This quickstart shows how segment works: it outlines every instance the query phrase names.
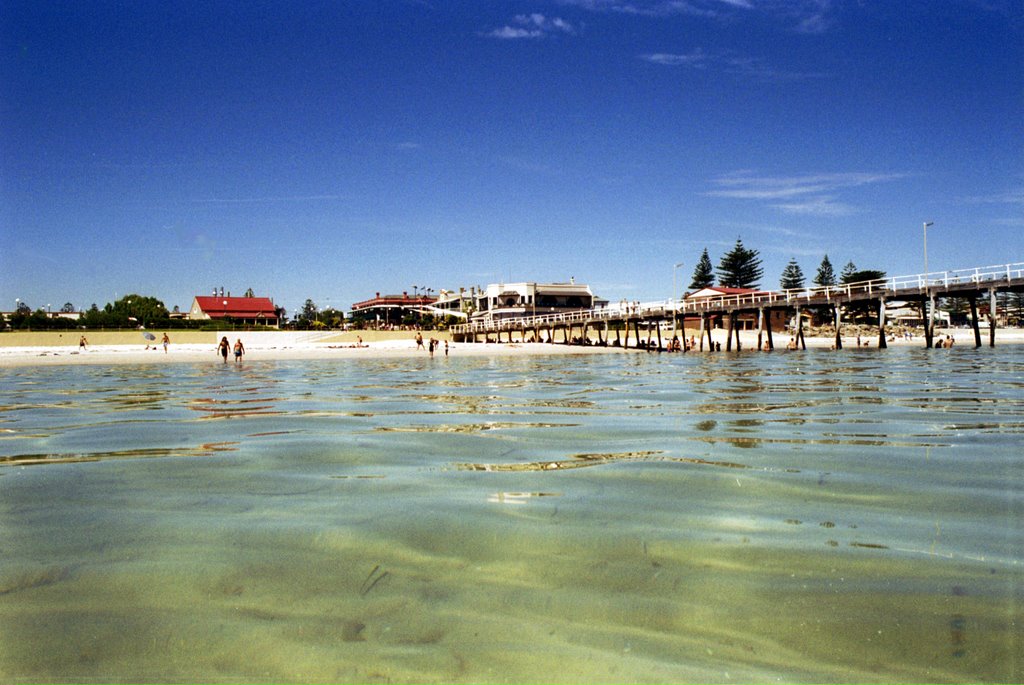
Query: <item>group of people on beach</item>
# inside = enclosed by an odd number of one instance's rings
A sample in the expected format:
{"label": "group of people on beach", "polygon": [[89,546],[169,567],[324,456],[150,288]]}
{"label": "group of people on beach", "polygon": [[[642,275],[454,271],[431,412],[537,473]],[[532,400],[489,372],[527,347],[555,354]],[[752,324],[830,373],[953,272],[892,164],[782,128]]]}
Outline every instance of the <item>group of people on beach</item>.
{"label": "group of people on beach", "polygon": [[[218,346],[217,350],[222,357],[224,363],[227,363],[228,356],[231,345],[227,337],[223,336]],[[234,359],[236,363],[240,363],[245,352],[244,346],[239,337],[233,347]]]}
{"label": "group of people on beach", "polygon": [[697,344],[696,338],[693,336],[687,341],[684,336],[681,340],[678,335],[674,335],[668,346],[667,351],[672,352],[690,351],[696,348]]}
{"label": "group of people on beach", "polygon": [[[441,341],[433,338],[429,339],[427,348],[424,348],[424,343],[422,334],[417,331],[415,338],[417,349],[428,349],[430,357],[433,357],[435,350],[440,347]],[[444,348],[445,356],[448,356],[449,352],[449,344],[446,339],[444,342]]]}
{"label": "group of people on beach", "polygon": [[[161,341],[165,354],[168,352],[170,341],[169,335],[165,332],[162,337]],[[79,341],[79,349],[83,352],[87,350],[88,340],[83,334]],[[147,343],[145,350],[150,350],[151,346]],[[147,333],[147,339],[155,339]],[[157,349],[154,345],[153,349]]]}
{"label": "group of people on beach", "polygon": [[[235,363],[240,363],[245,352],[245,348],[240,338],[232,346],[225,335],[220,341],[216,349],[221,356],[224,363],[227,363],[229,351],[233,351]],[[161,341],[165,354],[168,352],[170,341],[169,335],[164,333]],[[79,341],[79,349],[84,352],[87,349],[88,341],[84,334]],[[147,344],[145,349],[149,350],[150,346]],[[362,339],[360,338],[358,343],[362,344]],[[431,340],[432,346],[435,341]]]}

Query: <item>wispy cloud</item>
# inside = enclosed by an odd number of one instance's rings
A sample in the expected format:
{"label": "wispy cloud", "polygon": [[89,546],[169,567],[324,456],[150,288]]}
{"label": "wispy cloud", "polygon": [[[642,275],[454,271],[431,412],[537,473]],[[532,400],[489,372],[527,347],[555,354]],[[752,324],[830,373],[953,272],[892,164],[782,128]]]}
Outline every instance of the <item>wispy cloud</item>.
{"label": "wispy cloud", "polygon": [[571,35],[576,33],[575,29],[569,22],[557,17],[550,17],[537,13],[525,15],[517,15],[509,24],[485,33],[489,37],[506,40],[533,39],[540,39],[552,34],[566,34]]}
{"label": "wispy cloud", "polygon": [[641,55],[640,58],[651,63],[666,66],[683,66],[698,69],[706,68],[713,59],[700,48],[696,48],[688,53],[683,54],[667,53],[656,53]]}
{"label": "wispy cloud", "polygon": [[744,7],[750,4],[745,0],[589,0],[562,0],[563,4],[571,5],[594,12],[616,13],[652,17],[666,17],[676,15],[686,15],[710,17],[718,16],[718,9],[728,6]]}
{"label": "wispy cloud", "polygon": [[794,230],[790,228],[771,225],[747,224],[746,227],[752,230],[774,235],[782,236],[787,238],[808,239],[814,238],[815,236],[806,232]]}
{"label": "wispy cloud", "polygon": [[821,78],[828,76],[822,72],[799,72],[782,69],[774,66],[761,58],[740,56],[732,54],[709,54],[699,47],[686,53],[655,53],[640,55],[641,59],[657,65],[716,71],[764,81],[792,81]]}
{"label": "wispy cloud", "polygon": [[821,216],[845,216],[859,212],[858,208],[841,200],[838,195],[842,190],[892,181],[906,176],[902,174],[891,174],[856,172],[774,177],[752,175],[748,172],[738,172],[712,180],[717,189],[706,192],[708,196],[767,202],[768,206],[790,214]]}
{"label": "wispy cloud", "polygon": [[977,196],[968,196],[961,199],[965,202],[983,204],[1024,204],[1024,187],[987,195]]}
{"label": "wispy cloud", "polygon": [[835,24],[833,0],[562,0],[562,3],[595,12],[628,14],[651,17],[668,17],[681,15],[696,16],[712,19],[728,19],[740,13],[767,18],[778,22],[798,33],[817,34],[827,32]]}
{"label": "wispy cloud", "polygon": [[793,2],[785,0],[778,0],[774,2],[769,2],[766,9],[792,23],[792,29],[799,33],[816,35],[829,31],[835,24],[835,14],[832,0],[805,0]]}
{"label": "wispy cloud", "polygon": [[830,216],[834,217],[851,215],[857,212],[855,208],[847,204],[840,202],[833,196],[818,196],[799,201],[772,204],[771,206],[791,214],[798,214],[816,216]]}

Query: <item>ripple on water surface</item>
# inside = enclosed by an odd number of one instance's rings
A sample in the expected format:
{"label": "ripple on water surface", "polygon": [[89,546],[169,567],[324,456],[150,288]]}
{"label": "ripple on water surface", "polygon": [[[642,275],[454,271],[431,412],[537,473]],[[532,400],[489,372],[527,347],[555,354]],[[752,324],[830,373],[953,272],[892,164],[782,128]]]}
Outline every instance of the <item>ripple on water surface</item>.
{"label": "ripple on water surface", "polygon": [[901,350],[726,355],[590,355],[578,358],[439,358],[191,365],[2,369],[0,410],[0,676],[12,680],[483,681],[797,681],[1019,681],[1022,531],[1019,450],[1024,430],[1019,350]]}

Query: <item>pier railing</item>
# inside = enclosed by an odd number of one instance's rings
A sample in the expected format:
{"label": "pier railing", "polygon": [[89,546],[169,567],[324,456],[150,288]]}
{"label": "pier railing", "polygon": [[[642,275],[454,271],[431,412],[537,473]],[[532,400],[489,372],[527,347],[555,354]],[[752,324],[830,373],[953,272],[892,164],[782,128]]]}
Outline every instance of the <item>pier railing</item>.
{"label": "pier railing", "polygon": [[469,322],[452,327],[452,333],[469,334],[500,330],[514,330],[600,323],[604,322],[670,318],[674,315],[696,315],[727,310],[817,305],[882,297],[897,299],[901,296],[919,296],[933,290],[947,290],[961,286],[981,288],[1024,280],[1024,261],[1010,264],[933,272],[821,287],[713,296],[687,300],[668,300],[638,303],[620,303],[603,307],[548,314]]}

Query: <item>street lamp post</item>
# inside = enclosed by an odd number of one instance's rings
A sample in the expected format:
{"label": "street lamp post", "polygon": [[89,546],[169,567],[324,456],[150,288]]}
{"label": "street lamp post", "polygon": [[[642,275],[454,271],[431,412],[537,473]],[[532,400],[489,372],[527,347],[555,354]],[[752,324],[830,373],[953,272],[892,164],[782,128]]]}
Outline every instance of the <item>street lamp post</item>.
{"label": "street lamp post", "polygon": [[927,220],[923,225],[924,276],[926,295],[928,297],[927,314],[927,320],[925,324],[926,338],[926,342],[930,348],[932,344],[933,336],[934,308],[934,301],[932,297],[929,284],[928,267],[927,238],[927,229],[935,223]]}
{"label": "street lamp post", "polygon": [[676,321],[678,312],[677,309],[677,280],[676,275],[679,267],[683,266],[684,262],[680,262],[673,265],[673,286],[671,298],[673,313],[673,327],[672,325],[673,338],[676,334]]}

